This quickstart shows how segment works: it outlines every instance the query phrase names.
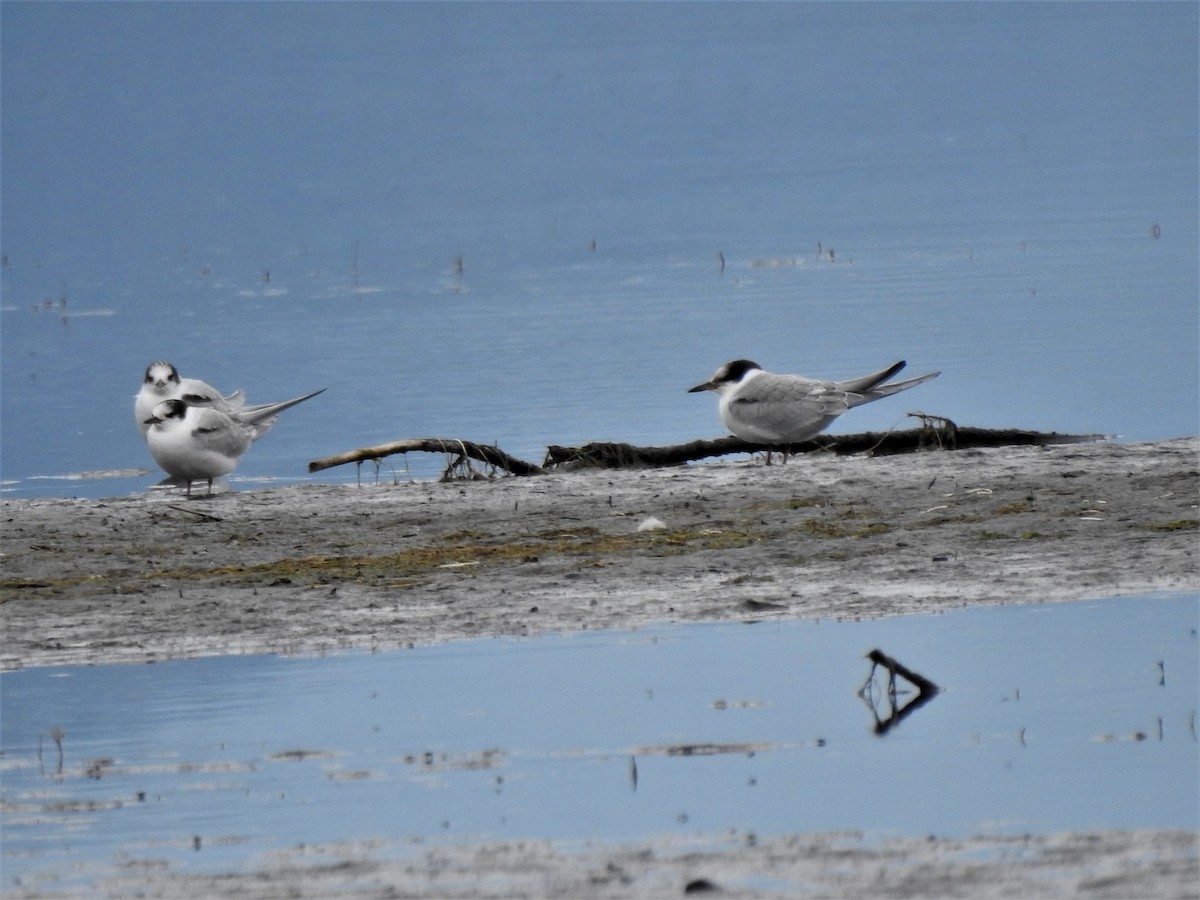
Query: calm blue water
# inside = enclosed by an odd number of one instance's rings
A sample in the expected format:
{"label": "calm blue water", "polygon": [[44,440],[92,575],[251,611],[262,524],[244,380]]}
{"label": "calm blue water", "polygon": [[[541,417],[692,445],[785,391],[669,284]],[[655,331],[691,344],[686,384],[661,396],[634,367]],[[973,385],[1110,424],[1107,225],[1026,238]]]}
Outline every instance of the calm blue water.
{"label": "calm blue water", "polygon": [[[772,622],[653,628],[633,633],[593,632],[526,640],[479,640],[372,655],[357,653],[324,658],[226,657],[151,665],[36,668],[0,675],[4,713],[1,731],[4,881],[89,878],[97,862],[225,869],[241,867],[275,848],[379,838],[382,853],[401,851],[412,841],[518,839],[629,841],[665,834],[779,834],[852,828],[878,835],[1048,834],[1065,829],[1196,829],[1200,743],[1197,739],[1197,597],[1176,595],[982,609],[863,622]],[[937,683],[943,690],[881,737],[875,734],[876,710],[857,694],[870,670],[863,653],[876,646]],[[721,752],[671,752],[688,744]]]}
{"label": "calm blue water", "polygon": [[[917,408],[973,425],[1113,433],[1130,440],[1200,432],[1198,292],[1198,7],[1194,4],[56,4],[7,2],[0,6],[2,474],[9,496],[122,494],[146,489],[160,477],[132,424],[132,399],[148,361],[166,357],[188,374],[263,402],[327,386],[328,393],[290,412],[237,470],[242,479],[303,479],[310,458],[415,435],[472,438],[538,461],[547,444],[605,440],[663,443],[720,435],[713,397],[684,394],[725,360],[746,355],[771,369],[846,378],[906,357],[913,371],[943,370],[938,381],[849,415],[835,430],[886,429]],[[140,467],[146,474],[83,480],[62,477]],[[412,459],[410,474],[433,476],[441,459]],[[354,479],[353,471],[332,470],[322,480]]]}

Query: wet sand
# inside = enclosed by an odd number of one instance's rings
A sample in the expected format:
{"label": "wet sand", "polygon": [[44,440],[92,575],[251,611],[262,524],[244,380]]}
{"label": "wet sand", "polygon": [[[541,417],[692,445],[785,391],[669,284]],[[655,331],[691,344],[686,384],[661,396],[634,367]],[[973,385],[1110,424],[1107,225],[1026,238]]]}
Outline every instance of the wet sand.
{"label": "wet sand", "polygon": [[[321,653],[344,649],[384,649],[471,637],[602,628],[638,628],[652,623],[783,618],[858,618],[925,613],[980,604],[1056,602],[1146,592],[1200,590],[1198,484],[1200,438],[1143,444],[1095,444],[928,453],[878,458],[815,455],[768,467],[758,458],[666,469],[574,472],[447,484],[374,482],[365,469],[363,486],[300,485],[187,500],[174,490],[106,500],[4,500],[1,667],[130,662],[237,653]],[[1105,833],[1031,838],[1025,845],[981,836],[979,846],[919,836],[894,847],[818,834],[747,841],[714,835],[708,849],[687,848],[666,837],[636,846],[564,846],[535,842],[422,850],[404,863],[356,847],[311,848],[248,873],[215,878],[157,873],[132,876],[146,896],[413,896],[677,896],[699,878],[734,894],[772,893],[749,876],[760,872],[784,894],[802,884],[825,896],[1058,896],[1196,896],[1200,873],[1195,832]]]}

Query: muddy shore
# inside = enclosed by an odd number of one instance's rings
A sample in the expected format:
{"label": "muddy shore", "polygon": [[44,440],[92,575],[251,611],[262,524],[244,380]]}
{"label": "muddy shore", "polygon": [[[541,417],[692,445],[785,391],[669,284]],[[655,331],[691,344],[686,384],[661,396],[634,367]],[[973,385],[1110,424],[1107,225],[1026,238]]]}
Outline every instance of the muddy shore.
{"label": "muddy shore", "polygon": [[[1200,591],[1200,438],[1141,444],[1098,444],[925,453],[880,458],[812,456],[768,467],[759,458],[664,469],[574,472],[455,483],[376,483],[365,476],[362,486],[299,485],[188,500],[172,490],[104,500],[7,500],[2,503],[0,609],[5,633],[0,668],[157,660],[239,653],[322,653],[345,649],[387,649],[470,637],[642,626],[653,623],[781,618],[859,618],[925,613],[980,604],[1040,603],[1159,591]],[[653,840],[639,846],[570,848],[537,842],[428,850],[409,862],[383,861],[359,847],[348,866],[334,847],[242,874],[205,877],[156,873],[135,878],[143,896],[469,896],[678,896],[700,876],[731,894],[775,896],[748,876],[755,872],[829,896],[1196,896],[1200,869],[1195,832],[1104,833],[1038,837],[1020,850],[986,837],[979,843],[913,838],[904,849],[852,841],[852,853],[831,836],[797,836],[695,850]],[[132,888],[115,872],[106,891]]]}
{"label": "muddy shore", "polygon": [[6,631],[0,667],[144,661],[236,653],[316,653],[348,648],[383,649],[469,637],[602,628],[635,628],[651,623],[772,617],[847,618],[923,613],[978,604],[1035,603],[1200,587],[1198,501],[1200,438],[1145,444],[1098,444],[912,454],[880,458],[812,456],[766,467],[760,458],[665,469],[573,472],[473,482],[290,486],[187,500],[174,490],[103,500],[5,500],[2,505],[0,609]]}

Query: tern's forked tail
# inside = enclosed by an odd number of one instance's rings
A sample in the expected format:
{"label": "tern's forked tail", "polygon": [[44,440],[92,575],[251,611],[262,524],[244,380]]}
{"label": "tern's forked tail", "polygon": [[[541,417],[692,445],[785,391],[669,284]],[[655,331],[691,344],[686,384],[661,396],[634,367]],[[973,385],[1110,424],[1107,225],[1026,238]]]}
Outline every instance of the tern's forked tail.
{"label": "tern's forked tail", "polygon": [[232,417],[246,425],[257,426],[261,429],[260,434],[265,432],[273,423],[268,421],[283,411],[304,401],[322,393],[327,389],[323,388],[311,393],[285,401],[280,402],[245,406],[233,413]]}
{"label": "tern's forked tail", "polygon": [[902,381],[893,382],[884,384],[878,384],[866,390],[854,392],[863,399],[859,401],[850,403],[851,407],[892,395],[938,377],[941,373],[937,371]]}

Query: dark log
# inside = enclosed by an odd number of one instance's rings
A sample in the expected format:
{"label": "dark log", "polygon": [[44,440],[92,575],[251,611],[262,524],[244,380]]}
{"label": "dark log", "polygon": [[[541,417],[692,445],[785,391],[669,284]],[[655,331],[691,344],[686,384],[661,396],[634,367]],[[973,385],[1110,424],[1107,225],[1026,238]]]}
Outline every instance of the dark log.
{"label": "dark log", "polygon": [[545,468],[557,467],[578,468],[629,468],[677,465],[710,457],[748,451],[749,444],[731,436],[717,439],[692,441],[687,443],[660,447],[642,447],[625,443],[595,442],[579,447],[548,446],[543,464]]}
{"label": "dark log", "polygon": [[622,468],[678,465],[706,458],[741,453],[762,453],[777,452],[787,456],[820,451],[843,455],[866,453],[881,455],[908,453],[926,449],[966,449],[1021,445],[1036,446],[1092,442],[1107,439],[1105,435],[1091,434],[1079,435],[1011,429],[988,429],[957,426],[948,419],[924,414],[911,414],[923,418],[923,428],[881,433],[873,432],[845,435],[823,435],[810,441],[788,445],[770,445],[747,442],[732,436],[661,447],[640,447],[623,443],[591,443],[579,448],[550,445],[543,467],[600,468]]}

